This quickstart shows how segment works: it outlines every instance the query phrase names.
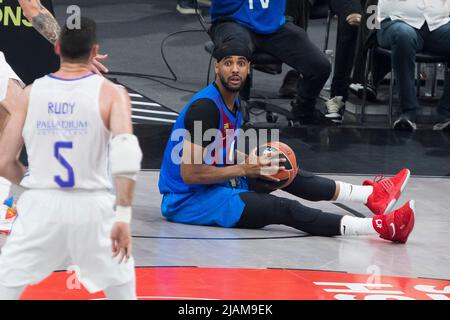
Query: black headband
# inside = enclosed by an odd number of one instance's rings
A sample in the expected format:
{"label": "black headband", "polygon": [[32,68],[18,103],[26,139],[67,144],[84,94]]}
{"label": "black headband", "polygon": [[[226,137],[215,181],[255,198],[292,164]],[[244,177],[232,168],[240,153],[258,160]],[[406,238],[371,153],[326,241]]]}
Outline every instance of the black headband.
{"label": "black headband", "polygon": [[247,45],[244,44],[246,43],[241,42],[233,41],[235,42],[230,42],[221,44],[220,46],[215,48],[213,53],[213,57],[219,61],[226,57],[231,56],[240,56],[245,57],[249,62],[251,58],[251,52]]}

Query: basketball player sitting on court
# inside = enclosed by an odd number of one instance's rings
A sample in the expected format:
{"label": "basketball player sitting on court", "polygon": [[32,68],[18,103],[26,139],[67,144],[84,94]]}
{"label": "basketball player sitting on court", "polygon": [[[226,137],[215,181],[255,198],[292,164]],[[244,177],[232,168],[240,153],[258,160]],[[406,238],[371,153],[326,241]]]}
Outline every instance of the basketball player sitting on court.
{"label": "basketball player sitting on court", "polygon": [[[57,72],[37,80],[23,91],[17,104],[12,108],[5,106],[11,115],[0,138],[0,173],[14,183],[29,189],[23,193],[17,204],[18,217],[0,256],[0,299],[17,299],[26,285],[40,282],[54,270],[76,265],[79,271],[78,278],[89,292],[104,290],[109,299],[135,299],[135,279],[130,232],[131,208],[136,174],[140,169],[142,155],[137,139],[132,133],[131,106],[127,92],[92,72],[89,67],[98,50],[95,23],[90,19],[82,18],[80,29],[63,29],[54,49],[61,58],[61,67]],[[17,160],[17,156],[22,147],[24,141],[28,155],[29,167],[27,171]],[[117,198],[108,192],[112,187],[110,172],[114,178]]]}
{"label": "basketball player sitting on court", "polygon": [[[414,226],[414,201],[410,201],[400,208],[391,212],[409,178],[410,172],[406,169],[402,170],[394,177],[377,181],[365,181],[362,186],[348,184],[313,175],[300,168],[299,172],[290,185],[282,189],[300,198],[312,201],[351,201],[363,203],[376,215],[372,218],[359,218],[330,213],[304,206],[298,201],[276,196],[270,194],[274,189],[265,180],[274,180],[265,173],[276,172],[283,167],[283,160],[275,153],[262,155],[258,157],[252,152],[243,163],[229,165],[225,165],[236,150],[223,145],[224,155],[215,156],[209,159],[204,154],[213,154],[208,150],[221,150],[216,144],[225,144],[224,131],[240,129],[242,116],[239,106],[238,94],[249,73],[249,59],[251,55],[245,46],[229,46],[225,43],[214,51],[214,55],[217,60],[215,67],[216,77],[215,82],[196,94],[182,111],[173,128],[172,134],[166,148],[160,173],[159,188],[163,195],[162,206],[162,213],[169,221],[188,224],[258,229],[273,224],[286,225],[315,236],[345,236],[379,234],[381,238],[391,241],[405,243]],[[208,129],[213,129],[220,138],[214,140],[212,149],[210,141],[196,141],[195,135],[197,130],[203,135]],[[181,161],[173,161],[176,155],[181,155]],[[201,121],[202,129],[195,128]]]}

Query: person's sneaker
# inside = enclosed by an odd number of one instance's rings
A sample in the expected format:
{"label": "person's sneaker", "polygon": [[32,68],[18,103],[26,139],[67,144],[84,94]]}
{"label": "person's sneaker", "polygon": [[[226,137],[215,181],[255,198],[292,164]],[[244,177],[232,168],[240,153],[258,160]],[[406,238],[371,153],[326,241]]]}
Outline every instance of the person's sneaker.
{"label": "person's sneaker", "polygon": [[401,115],[393,124],[393,129],[398,130],[408,131],[412,131],[417,130],[417,126],[415,122],[413,120],[408,117],[404,115]]}
{"label": "person's sneaker", "polygon": [[378,215],[374,216],[372,221],[374,229],[380,234],[380,238],[395,242],[406,243],[413,229],[415,220],[415,204],[414,200],[410,200],[402,207],[385,215]]}
{"label": "person's sneaker", "polygon": [[433,130],[439,131],[450,130],[450,117],[448,117],[440,113],[436,112],[435,117],[435,125],[433,126]]}
{"label": "person's sneaker", "polygon": [[176,9],[179,13],[184,14],[197,14],[197,11],[196,6],[193,0],[178,0],[177,6]]}
{"label": "person's sneaker", "polygon": [[17,216],[17,212],[13,205],[13,201],[12,197],[7,199],[4,203],[0,205],[0,234],[3,235],[9,235],[10,232],[12,228],[12,226]]}
{"label": "person's sneaker", "polygon": [[342,123],[344,118],[345,104],[342,96],[336,96],[331,99],[327,101],[326,102],[327,114],[324,116],[332,121],[332,122],[337,123]]}
{"label": "person's sneaker", "polygon": [[[367,82],[367,90],[366,97],[367,101],[374,102],[378,101],[377,100],[377,89],[375,85],[373,83],[369,82],[368,84]],[[351,93],[352,93],[358,97],[358,98],[363,99],[364,93],[364,87],[362,84],[356,83],[352,83],[349,87]]]}
{"label": "person's sneaker", "polygon": [[298,83],[300,75],[296,70],[290,70],[286,75],[283,81],[282,85],[279,90],[279,96],[285,98],[293,98],[297,95],[298,91]]}
{"label": "person's sneaker", "polygon": [[369,197],[366,205],[373,213],[377,215],[381,215],[392,210],[406,186],[408,182],[410,175],[410,170],[406,169],[402,169],[402,170],[395,175],[396,176],[390,178],[376,177],[371,181],[366,179],[363,183],[363,186],[373,186],[373,192]]}

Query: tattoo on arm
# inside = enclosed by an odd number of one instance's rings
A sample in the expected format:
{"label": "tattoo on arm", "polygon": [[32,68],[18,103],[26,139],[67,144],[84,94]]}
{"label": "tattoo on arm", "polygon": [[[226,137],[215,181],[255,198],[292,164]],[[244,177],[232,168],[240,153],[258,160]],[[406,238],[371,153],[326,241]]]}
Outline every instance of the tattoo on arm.
{"label": "tattoo on arm", "polygon": [[24,3],[21,0],[21,5],[24,10],[27,8],[31,17],[28,17],[34,28],[43,36],[49,41],[54,44],[58,38],[61,29],[58,23],[54,17],[42,4],[40,0],[27,0],[28,4]]}
{"label": "tattoo on arm", "polygon": [[34,28],[49,41],[53,44],[57,41],[61,29],[58,23],[54,17],[44,8],[39,14],[32,18],[32,23]]}

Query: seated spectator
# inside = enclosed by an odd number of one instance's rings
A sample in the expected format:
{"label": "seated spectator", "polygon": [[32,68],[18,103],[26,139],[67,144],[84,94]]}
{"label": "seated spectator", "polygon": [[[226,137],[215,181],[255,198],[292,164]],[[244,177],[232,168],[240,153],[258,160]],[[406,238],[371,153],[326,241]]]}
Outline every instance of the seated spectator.
{"label": "seated spectator", "polygon": [[[417,0],[399,1],[380,0],[378,4],[378,18],[381,23],[381,27],[376,34],[379,45],[392,51],[391,59],[395,73],[396,81],[398,85],[401,110],[401,116],[392,124],[395,129],[416,130],[416,116],[419,105],[415,90],[415,53],[423,51],[447,57],[447,63],[450,63],[450,0],[430,1]],[[447,67],[444,93],[437,109],[434,130],[442,130],[450,126],[450,73]]]}
{"label": "seated spectator", "polygon": [[[307,31],[308,24],[311,10],[316,0],[286,0],[286,8],[285,15],[287,20]],[[292,69],[288,72],[287,72],[283,81],[282,85],[279,90],[279,96],[285,98],[294,98],[298,93],[298,82],[301,74],[294,69]]]}
{"label": "seated spectator", "polygon": [[298,95],[292,103],[292,120],[305,124],[318,123],[324,117],[315,108],[316,100],[328,78],[332,67],[323,52],[312,43],[304,30],[290,22],[286,22],[285,15],[286,0],[282,0],[275,2],[271,1],[223,0],[213,0],[211,6],[212,26],[210,30],[210,34],[216,46],[220,46],[225,41],[239,45],[243,44],[252,52],[259,50],[269,53],[284,63],[289,65],[302,75],[298,83]]}
{"label": "seated spectator", "polygon": [[331,9],[338,17],[338,28],[335,55],[335,63],[333,76],[330,93],[330,100],[326,101],[327,111],[326,117],[337,123],[342,123],[345,109],[345,103],[348,98],[350,80],[355,54],[358,32],[362,17],[365,0],[330,0],[330,5]]}
{"label": "seated spectator", "polygon": [[[336,123],[342,123],[345,109],[345,103],[348,97],[351,72],[352,71],[359,26],[361,22],[364,7],[366,0],[329,0],[330,9],[338,16],[338,25],[337,40],[335,56],[335,68],[331,87],[330,100],[326,102],[327,110],[326,117]],[[306,30],[312,6],[321,1],[307,0],[287,0],[286,16],[292,19],[295,24]],[[297,82],[300,76],[297,71],[292,70],[287,73],[279,92],[280,96],[290,97],[297,95]]]}

